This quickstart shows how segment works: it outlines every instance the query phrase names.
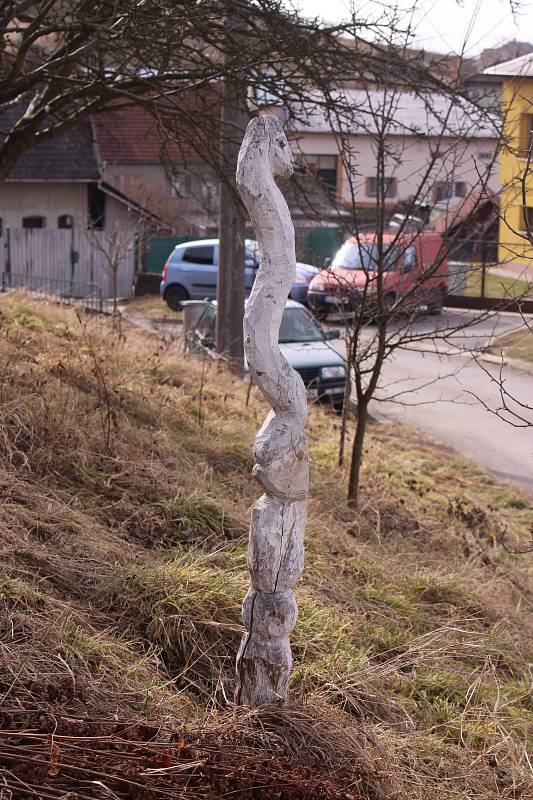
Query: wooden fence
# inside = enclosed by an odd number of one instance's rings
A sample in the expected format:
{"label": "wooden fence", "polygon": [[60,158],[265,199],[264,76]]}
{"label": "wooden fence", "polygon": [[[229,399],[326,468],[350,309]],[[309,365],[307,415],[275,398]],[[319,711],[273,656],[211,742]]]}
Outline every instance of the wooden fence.
{"label": "wooden fence", "polygon": [[60,287],[76,287],[75,292],[81,297],[96,290],[104,297],[111,297],[113,293],[112,270],[109,261],[113,253],[118,253],[117,292],[118,297],[131,297],[135,264],[135,232],[125,231],[118,236],[104,231],[97,231],[50,229],[7,229],[0,241],[5,282],[12,286],[24,286],[31,289],[45,288],[48,282],[50,287],[63,291]]}

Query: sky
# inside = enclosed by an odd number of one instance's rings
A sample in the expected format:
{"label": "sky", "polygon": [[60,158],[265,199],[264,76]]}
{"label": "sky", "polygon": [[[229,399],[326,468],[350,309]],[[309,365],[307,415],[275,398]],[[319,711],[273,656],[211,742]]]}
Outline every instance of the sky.
{"label": "sky", "polygon": [[[414,43],[426,49],[444,53],[464,51],[466,56],[475,56],[484,48],[497,46],[511,39],[533,42],[533,1],[513,2],[509,0],[396,0],[390,3],[373,0],[356,0],[355,6],[359,16],[363,17],[385,6],[397,5],[407,11],[416,3],[415,19],[416,35]],[[318,16],[326,21],[337,22],[344,18],[350,7],[350,0],[291,0],[307,16]],[[518,8],[513,17],[511,5]]]}

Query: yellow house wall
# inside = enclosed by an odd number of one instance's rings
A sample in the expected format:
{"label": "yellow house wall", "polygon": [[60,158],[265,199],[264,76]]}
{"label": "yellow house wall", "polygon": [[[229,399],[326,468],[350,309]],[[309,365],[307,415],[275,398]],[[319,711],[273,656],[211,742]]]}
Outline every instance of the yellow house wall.
{"label": "yellow house wall", "polygon": [[[522,180],[527,164],[527,132],[525,128],[525,115],[533,115],[533,78],[509,78],[504,80],[503,89],[504,127],[504,140],[500,157],[501,205],[501,215],[499,231],[499,262],[511,262],[519,264],[533,266],[533,247],[525,237],[525,226],[523,213]],[[526,205],[533,208],[533,173],[530,173],[526,181]]]}

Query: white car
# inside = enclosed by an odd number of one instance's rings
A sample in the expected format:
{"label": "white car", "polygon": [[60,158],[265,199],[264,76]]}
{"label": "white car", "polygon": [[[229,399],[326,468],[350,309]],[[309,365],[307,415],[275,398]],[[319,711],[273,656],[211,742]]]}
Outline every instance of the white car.
{"label": "white car", "polygon": [[[338,408],[342,408],[346,379],[345,369],[342,357],[329,345],[330,340],[339,338],[339,330],[323,331],[312,314],[301,304],[292,300],[288,300],[284,310],[280,327],[279,340],[280,348],[289,363],[301,376],[307,389],[308,397],[314,400],[326,400]],[[214,346],[215,337],[216,301],[212,301],[205,309],[195,328],[194,335],[200,345],[209,348]]]}

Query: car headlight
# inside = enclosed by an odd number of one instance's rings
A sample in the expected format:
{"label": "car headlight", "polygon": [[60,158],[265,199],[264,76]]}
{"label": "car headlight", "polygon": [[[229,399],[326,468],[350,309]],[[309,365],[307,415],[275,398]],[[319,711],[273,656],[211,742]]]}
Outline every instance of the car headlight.
{"label": "car headlight", "polygon": [[321,368],[321,379],[330,379],[343,378],[345,375],[345,370],[344,366],[341,365],[337,366],[330,366]]}

